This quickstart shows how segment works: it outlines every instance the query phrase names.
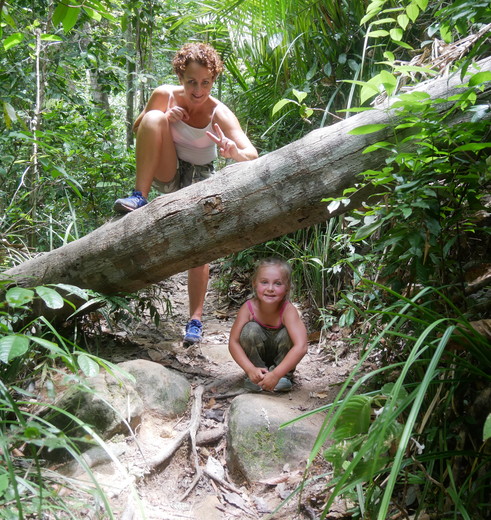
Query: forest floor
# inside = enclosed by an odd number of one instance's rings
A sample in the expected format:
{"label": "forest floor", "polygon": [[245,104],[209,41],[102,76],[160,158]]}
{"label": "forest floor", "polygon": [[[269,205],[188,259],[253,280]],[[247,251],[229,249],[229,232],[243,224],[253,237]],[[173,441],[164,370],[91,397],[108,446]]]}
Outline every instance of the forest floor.
{"label": "forest floor", "polygon": [[[149,520],[172,520],[191,519],[202,520],[257,519],[294,520],[319,518],[326,499],[327,476],[306,487],[299,506],[298,497],[288,501],[277,513],[273,512],[298,485],[302,478],[302,469],[285,467],[283,473],[276,478],[250,483],[234,480],[226,471],[226,436],[222,435],[214,442],[197,448],[199,466],[204,468],[210,456],[225,469],[225,480],[231,484],[228,489],[205,474],[192,486],[196,465],[189,442],[184,442],[164,467],[139,480],[136,486],[141,506],[131,500],[132,506],[128,507],[128,496],[121,495],[115,502],[118,518],[125,520],[145,518]],[[224,429],[228,409],[234,397],[242,392],[243,373],[228,353],[228,336],[239,305],[220,295],[215,288],[213,273],[209,286],[203,319],[204,337],[201,344],[185,348],[182,343],[183,329],[188,317],[186,274],[182,272],[159,284],[161,320],[157,326],[150,317],[135,328],[114,329],[105,331],[109,340],[100,355],[113,362],[128,361],[132,359],[149,359],[177,371],[186,377],[194,389],[199,385],[205,386],[198,434]],[[335,329],[321,336],[316,330],[309,333],[309,351],[299,364],[295,373],[293,390],[285,394],[274,394],[277,399],[287,403],[298,415],[330,403],[358,360],[358,354],[349,341],[349,331]],[[171,437],[177,423],[189,422],[189,412],[185,416],[166,423],[150,416],[140,426],[138,435],[141,443],[165,437]],[[338,503],[326,518],[333,520],[350,517],[343,504]],[[314,466],[314,475],[329,474],[329,467],[320,455]],[[139,461],[124,460],[126,465],[138,465]],[[139,450],[134,450],[134,458],[140,458]],[[140,506],[145,512],[144,516],[137,512]],[[300,311],[308,314],[308,308]]]}

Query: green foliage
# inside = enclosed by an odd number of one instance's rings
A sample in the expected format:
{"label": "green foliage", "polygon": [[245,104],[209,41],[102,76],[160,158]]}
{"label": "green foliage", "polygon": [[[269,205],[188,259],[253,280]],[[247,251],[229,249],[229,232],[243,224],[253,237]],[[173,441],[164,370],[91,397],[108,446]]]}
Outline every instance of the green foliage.
{"label": "green foliage", "polygon": [[[40,286],[32,289],[16,287],[5,289],[5,298],[0,305],[0,502],[3,518],[26,518],[32,515],[43,516],[48,511],[61,511],[68,515],[72,515],[86,507],[87,496],[68,479],[59,473],[45,469],[40,458],[43,450],[61,449],[80,463],[92,480],[94,487],[85,492],[102,502],[109,518],[113,518],[109,502],[77,448],[78,438],[72,438],[51,423],[41,412],[43,408],[68,416],[71,422],[80,426],[86,437],[104,448],[105,444],[94,431],[71,414],[39,400],[39,396],[33,394],[30,384],[37,380],[52,395],[55,387],[54,378],[64,372],[66,380],[90,392],[84,380],[98,374],[100,366],[114,374],[117,367],[80,349],[71,341],[61,336],[44,317],[26,320],[35,301],[40,299],[48,308],[58,309],[68,302],[66,296],[72,294],[88,299],[83,290],[66,285],[44,287]],[[55,490],[58,485],[70,491],[66,499]]]}
{"label": "green foliage", "polygon": [[[476,89],[489,78],[487,74],[479,73],[470,78],[469,89],[455,98],[452,107],[442,116],[437,109],[439,101],[433,102],[426,95],[401,94],[393,107],[399,108],[394,142],[378,142],[364,152],[377,154],[381,149],[389,152],[387,167],[380,171],[363,171],[364,181],[379,187],[381,203],[363,208],[363,211],[354,213],[359,225],[352,237],[353,243],[366,243],[369,239],[373,251],[383,255],[383,262],[379,265],[380,274],[398,290],[417,284],[431,284],[456,288],[463,280],[462,265],[470,260],[470,238],[479,232],[487,232],[485,228],[480,230],[477,221],[479,211],[484,209],[481,199],[491,179],[491,170],[488,159],[489,124],[485,119],[487,108],[473,105]],[[448,124],[455,111],[467,111],[475,114],[471,122]],[[486,251],[472,250],[473,260]],[[362,130],[373,131],[377,128],[364,128]]]}
{"label": "green foliage", "polygon": [[[413,486],[418,499],[405,507],[417,517],[422,511],[443,513],[455,511],[467,518],[477,518],[485,510],[490,491],[488,483],[469,487],[464,483],[479,482],[479,475],[491,471],[491,457],[482,450],[484,424],[475,421],[480,411],[472,404],[478,402],[483,388],[491,383],[490,370],[489,343],[452,307],[458,317],[452,318],[439,314],[440,300],[445,298],[441,292],[426,288],[408,299],[385,287],[366,281],[368,290],[375,285],[380,293],[387,292],[395,304],[365,315],[372,327],[364,334],[365,342],[363,356],[342,387],[332,405],[321,408],[327,415],[310,459],[323,450],[324,456],[333,464],[334,478],[331,483],[333,489],[324,511],[324,516],[337,495],[344,494],[356,501],[359,497],[358,486],[363,486],[363,518],[376,518],[382,520],[395,513],[398,501],[393,498],[408,485]],[[464,395],[470,405],[464,427],[461,422],[462,410],[452,408],[449,404],[459,402],[459,407],[465,407],[461,400]],[[368,373],[362,372],[366,361],[380,356],[382,360],[379,368]],[[390,378],[394,383],[378,385]],[[465,460],[464,464],[454,464],[459,459]]]}

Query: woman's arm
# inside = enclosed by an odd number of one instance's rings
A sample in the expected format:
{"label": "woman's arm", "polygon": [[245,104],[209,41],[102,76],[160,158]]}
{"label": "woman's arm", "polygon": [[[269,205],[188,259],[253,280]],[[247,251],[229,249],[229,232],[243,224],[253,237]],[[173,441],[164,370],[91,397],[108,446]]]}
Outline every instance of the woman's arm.
{"label": "woman's arm", "polygon": [[208,132],[208,136],[218,145],[220,153],[223,157],[232,159],[238,162],[246,161],[258,158],[258,152],[242,129],[238,120],[234,113],[221,102],[215,113],[214,133]]}

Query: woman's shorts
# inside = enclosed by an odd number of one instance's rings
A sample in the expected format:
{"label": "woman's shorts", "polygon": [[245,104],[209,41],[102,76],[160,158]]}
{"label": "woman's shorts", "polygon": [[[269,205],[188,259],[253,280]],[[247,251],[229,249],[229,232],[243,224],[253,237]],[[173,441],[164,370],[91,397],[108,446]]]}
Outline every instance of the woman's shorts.
{"label": "woman's shorts", "polygon": [[209,163],[204,165],[195,165],[179,159],[175,177],[170,182],[163,182],[154,178],[152,186],[160,192],[165,194],[174,192],[180,189],[200,181],[211,177],[215,172],[213,163]]}

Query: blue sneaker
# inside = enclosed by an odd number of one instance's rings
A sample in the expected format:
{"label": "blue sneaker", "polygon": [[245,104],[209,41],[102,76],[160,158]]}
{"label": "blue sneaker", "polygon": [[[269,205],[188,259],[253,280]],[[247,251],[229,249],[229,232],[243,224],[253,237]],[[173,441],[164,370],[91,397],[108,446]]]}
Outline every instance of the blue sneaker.
{"label": "blue sneaker", "polygon": [[140,191],[133,190],[132,194],[130,197],[118,199],[115,202],[113,207],[116,212],[125,213],[133,211],[142,207],[148,203],[147,199],[144,197]]}
{"label": "blue sneaker", "polygon": [[292,388],[292,383],[290,379],[286,377],[281,377],[274,389],[274,392],[287,392],[291,390]]}
{"label": "blue sneaker", "polygon": [[244,381],[244,388],[249,391],[254,392],[262,392],[262,388],[258,385],[254,383],[247,377]]}
{"label": "blue sneaker", "polygon": [[183,342],[187,345],[191,345],[200,342],[202,338],[202,324],[200,320],[195,319],[191,319],[187,324],[185,330],[185,334]]}

